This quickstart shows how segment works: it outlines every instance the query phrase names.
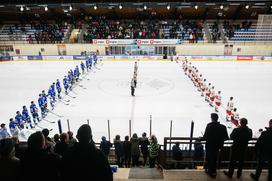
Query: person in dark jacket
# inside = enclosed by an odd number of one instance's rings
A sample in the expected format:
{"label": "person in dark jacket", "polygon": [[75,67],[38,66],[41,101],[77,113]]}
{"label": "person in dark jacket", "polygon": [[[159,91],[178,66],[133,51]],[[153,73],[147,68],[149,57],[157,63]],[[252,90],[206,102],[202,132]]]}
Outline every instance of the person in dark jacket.
{"label": "person in dark jacket", "polygon": [[66,151],[68,150],[69,144],[69,135],[66,133],[62,133],[60,136],[60,142],[57,142],[54,149],[54,152],[61,156],[63,156]]}
{"label": "person in dark jacket", "polygon": [[216,177],[216,165],[218,154],[220,150],[223,146],[224,141],[229,139],[226,127],[218,122],[218,116],[216,113],[212,113],[211,116],[211,120],[212,122],[207,124],[202,140],[206,141],[206,168],[207,166],[206,170],[207,174],[211,176],[212,177]]}
{"label": "person in dark jacket", "polygon": [[112,181],[113,177],[111,169],[107,159],[101,150],[97,149],[92,139],[92,132],[90,126],[85,124],[78,129],[77,134],[77,138],[79,142],[74,143],[74,145],[68,148],[67,152],[64,155],[62,161],[62,180],[84,180],[88,179],[94,181]]}
{"label": "person in dark jacket", "polygon": [[[36,180],[38,177],[38,180],[44,181],[53,180],[59,180],[60,178],[60,157],[56,154],[47,151],[46,148],[45,142],[45,138],[42,132],[38,131],[32,134],[31,134],[29,138],[28,139],[28,148],[24,154],[21,160],[22,170],[22,180]],[[46,170],[51,170],[49,171]]]}
{"label": "person in dark jacket", "polygon": [[0,139],[0,172],[1,172],[0,176],[1,180],[6,181],[13,181],[20,180],[20,173],[21,169],[20,164],[20,158],[19,160],[16,156],[15,158],[15,145],[14,141],[10,138]]}
{"label": "person in dark jacket", "polygon": [[102,136],[101,140],[102,138],[102,141],[100,143],[100,149],[104,154],[107,159],[110,152],[110,148],[112,147],[112,143],[109,141],[107,141],[105,136]]}
{"label": "person in dark jacket", "polygon": [[257,152],[258,162],[255,174],[251,173],[251,175],[250,175],[253,180],[258,181],[262,171],[263,166],[265,161],[268,161],[268,181],[272,181],[272,118],[269,122],[269,127],[266,128],[266,131],[263,131],[258,139],[255,147]]}
{"label": "person in dark jacket", "polygon": [[146,164],[149,153],[148,148],[149,143],[150,145],[148,138],[147,139],[145,131],[142,135],[142,137],[140,139],[141,152],[143,156],[143,166],[147,165]]}
{"label": "person in dark jacket", "polygon": [[122,141],[120,139],[120,135],[116,135],[115,139],[114,140],[115,154],[117,162],[117,164],[119,167],[123,167],[123,155],[124,157],[123,145]]}
{"label": "person in dark jacket", "polygon": [[129,140],[129,136],[125,136],[125,141],[123,142],[124,154],[124,163],[126,168],[129,168],[130,167],[131,159],[131,142]]}
{"label": "person in dark jacket", "polygon": [[132,162],[132,166],[139,166],[139,160],[140,152],[139,145],[139,141],[138,137],[136,133],[135,132],[130,140],[131,144],[131,150]]}
{"label": "person in dark jacket", "polygon": [[235,165],[237,160],[239,163],[238,162],[237,178],[240,178],[242,173],[243,166],[245,154],[248,146],[248,141],[252,139],[252,130],[246,126],[248,122],[246,118],[241,118],[240,121],[240,127],[234,129],[230,135],[230,139],[233,140],[233,144],[231,148],[231,156],[230,160],[229,169],[228,171],[224,171],[225,175],[229,177],[230,179],[233,175]]}

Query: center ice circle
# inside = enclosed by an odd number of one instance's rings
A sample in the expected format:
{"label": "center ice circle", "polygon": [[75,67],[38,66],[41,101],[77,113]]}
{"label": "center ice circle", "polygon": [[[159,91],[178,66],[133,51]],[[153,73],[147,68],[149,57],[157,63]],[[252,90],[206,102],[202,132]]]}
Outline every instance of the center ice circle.
{"label": "center ice circle", "polygon": [[[155,77],[157,78],[151,77],[141,77],[137,82],[137,87],[135,93],[136,97],[151,96],[155,96],[163,94],[168,92],[174,88],[174,82],[168,79],[160,77]],[[124,79],[103,79],[99,84],[99,88],[104,92],[113,95],[122,96],[126,96],[130,95],[130,81],[132,80]]]}

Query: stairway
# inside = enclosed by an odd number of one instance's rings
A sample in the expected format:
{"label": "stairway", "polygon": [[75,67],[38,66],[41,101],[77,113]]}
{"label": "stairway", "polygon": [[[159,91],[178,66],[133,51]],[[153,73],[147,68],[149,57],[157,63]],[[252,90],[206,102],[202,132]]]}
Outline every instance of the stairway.
{"label": "stairway", "polygon": [[223,28],[223,24],[220,20],[220,22],[218,22],[218,26],[221,37],[221,39],[223,43],[227,43],[228,41],[227,37],[225,35]]}
{"label": "stairway", "polygon": [[211,35],[208,27],[206,21],[204,21],[203,24],[203,30],[205,33],[205,35],[207,39],[208,43],[212,43]]}

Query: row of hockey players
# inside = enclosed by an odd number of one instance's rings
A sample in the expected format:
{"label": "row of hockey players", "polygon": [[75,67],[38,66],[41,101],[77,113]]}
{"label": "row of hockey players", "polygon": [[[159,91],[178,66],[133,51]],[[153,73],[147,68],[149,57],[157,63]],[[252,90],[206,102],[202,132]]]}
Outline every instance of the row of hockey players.
{"label": "row of hockey players", "polygon": [[[49,111],[48,105],[48,101],[47,99],[49,98],[51,109],[53,110],[55,106],[56,100],[57,99],[61,100],[62,99],[61,95],[62,91],[61,83],[60,82],[58,78],[57,81],[52,83],[49,87],[47,94],[46,93],[44,89],[39,95],[38,102],[39,107],[41,111],[41,116],[39,116],[39,111],[34,101],[31,101],[30,107],[30,115],[26,105],[23,106],[22,114],[19,110],[16,114],[15,118],[10,118],[9,127],[10,131],[13,136],[18,135],[18,131],[24,129],[24,128],[28,129],[30,126],[30,128],[34,128],[37,123],[47,116],[47,115]],[[73,70],[72,69],[68,71],[68,75],[67,76],[65,75],[63,79],[63,86],[65,90],[65,94],[68,94],[68,91],[71,91],[76,82],[79,81],[79,78],[81,73],[83,74],[85,74],[86,70],[87,72],[91,70],[93,64],[93,66],[95,66],[97,62],[97,57],[96,55],[94,56],[90,56],[86,59],[85,63],[81,62],[80,66],[81,68],[81,72],[80,74],[80,71],[78,66],[77,65],[73,72]],[[57,91],[57,96],[56,94]]]}
{"label": "row of hockey players", "polygon": [[[211,107],[214,107],[216,112],[220,111],[219,110],[219,107],[222,106],[222,100],[221,91],[215,91],[215,87],[210,84],[212,83],[207,83],[207,81],[199,72],[197,68],[198,67],[193,66],[191,62],[188,61],[186,57],[185,58],[182,62],[182,67],[184,71],[185,75],[186,75],[190,78],[193,83],[196,88],[197,86],[198,91],[201,92],[201,96],[205,96],[205,101],[207,101]],[[233,107],[233,97],[231,97],[227,105],[226,112],[227,113],[226,120],[231,122],[237,126],[238,126],[239,114],[237,113],[237,109]]]}

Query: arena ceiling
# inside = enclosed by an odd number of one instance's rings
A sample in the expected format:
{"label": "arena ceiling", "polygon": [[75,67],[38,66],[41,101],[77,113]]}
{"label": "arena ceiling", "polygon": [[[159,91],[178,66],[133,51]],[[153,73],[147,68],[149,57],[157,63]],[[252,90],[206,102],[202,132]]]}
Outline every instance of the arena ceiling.
{"label": "arena ceiling", "polygon": [[0,3],[0,16],[2,20],[16,19],[23,15],[34,15],[38,17],[49,17],[47,18],[58,16],[93,15],[104,15],[109,16],[112,18],[134,18],[136,14],[141,14],[143,17],[151,14],[161,15],[170,18],[174,18],[178,17],[190,19],[213,19],[217,18],[228,19],[256,19],[259,14],[272,14],[272,0],[253,0],[255,1],[247,0],[204,0],[176,1],[172,0],[164,1],[160,0],[152,1],[146,1],[140,0],[136,1],[130,0],[123,1],[97,0],[88,1],[84,0],[61,0],[63,1],[49,0],[8,0],[4,3]]}

